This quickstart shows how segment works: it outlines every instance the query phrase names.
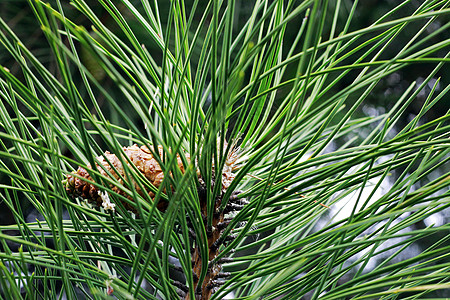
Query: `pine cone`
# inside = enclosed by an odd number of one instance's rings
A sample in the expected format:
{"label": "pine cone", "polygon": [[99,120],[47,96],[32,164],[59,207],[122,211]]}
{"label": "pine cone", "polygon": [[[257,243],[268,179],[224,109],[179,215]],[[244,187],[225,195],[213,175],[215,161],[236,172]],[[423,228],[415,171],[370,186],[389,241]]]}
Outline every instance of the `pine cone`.
{"label": "pine cone", "polygon": [[[223,236],[221,235],[232,219],[226,217],[230,212],[238,211],[244,207],[246,201],[238,199],[239,191],[234,191],[225,208],[221,211],[222,197],[235,177],[234,171],[239,168],[238,161],[240,157],[240,151],[234,144],[231,151],[226,154],[226,161],[220,173],[212,163],[213,178],[215,173],[221,174],[222,192],[215,201],[213,220],[211,227],[206,227],[206,219],[208,214],[207,199],[203,183],[198,191],[199,195],[201,214],[204,218],[205,230],[207,234],[207,240],[209,249],[207,259],[209,261],[208,270],[203,282],[199,282],[202,269],[202,259],[199,247],[195,242],[192,250],[193,274],[195,278],[193,287],[196,291],[196,298],[209,299],[217,286],[223,284],[224,280],[217,280],[223,277],[221,260],[214,262],[214,258],[219,254],[221,246],[234,238],[234,235]],[[77,171],[73,172],[76,176],[69,174],[65,182],[66,192],[74,197],[81,197],[99,206],[103,206],[107,210],[114,210],[114,203],[110,202],[108,194],[103,192],[97,187],[90,183],[94,181],[86,169],[79,167]],[[164,178],[164,173],[149,149],[145,146],[140,147],[135,145],[128,147],[123,147],[123,151],[130,161],[156,189],[160,186]],[[103,156],[98,156],[96,167],[100,174],[106,177],[112,175],[120,184],[128,189],[134,189],[142,196],[146,193],[153,199],[155,195],[152,191],[148,190],[143,191],[135,182],[130,183],[124,182],[122,178],[126,178],[122,163],[117,156],[106,151]],[[110,184],[110,188],[116,193],[128,198],[131,202],[121,201],[125,208],[136,213],[136,208],[132,204],[135,200],[118,186]],[[157,205],[158,210],[165,211],[168,205],[166,200],[161,199]],[[186,292],[187,287],[180,283],[182,298],[192,300]],[[193,221],[188,218],[188,224],[192,237],[196,240],[194,228],[192,226]],[[177,161],[179,169],[184,173],[184,168],[181,158],[177,153]],[[163,158],[163,147],[158,145],[157,152]],[[201,184],[203,182],[199,170],[197,175]],[[189,164],[190,160],[189,154],[184,154]],[[127,161],[128,167],[133,168],[128,161]],[[92,169],[91,165],[87,165],[87,169]]]}
{"label": "pine cone", "polygon": [[[129,147],[123,147],[124,152],[134,166],[148,179],[151,184],[157,188],[161,185],[164,177],[163,171],[157,161],[153,156],[150,150],[145,146],[138,147],[136,144]],[[98,206],[102,206],[105,200],[101,192],[97,187],[82,179],[83,178],[90,181],[94,181],[85,168],[79,167],[77,171],[73,172],[82,178],[71,175],[67,175],[66,186],[67,193],[75,197],[81,197]],[[96,165],[98,171],[105,177],[109,176],[105,169],[114,176],[120,184],[129,188],[134,188],[139,195],[143,196],[144,192],[134,181],[132,187],[121,179],[126,178],[124,169],[122,164],[117,156],[107,151],[104,155],[96,158],[103,167]],[[112,190],[117,193],[128,198],[129,200],[134,201],[131,196],[127,195],[122,189],[115,185],[111,185]],[[167,201],[161,199],[157,206],[160,210],[164,211],[167,207]],[[131,211],[136,212],[136,208],[125,201],[121,201],[124,207]],[[180,169],[184,174],[184,167],[181,158],[177,154],[177,162]],[[162,146],[158,146],[158,153],[163,160],[163,151]],[[148,193],[152,199],[156,195],[151,191],[146,189],[145,193]],[[190,161],[189,154],[186,154],[186,160]],[[90,164],[86,165],[90,169],[92,168]],[[131,166],[127,161],[127,165],[131,168]],[[110,166],[113,165],[115,170]],[[120,177],[116,172],[120,173]]]}

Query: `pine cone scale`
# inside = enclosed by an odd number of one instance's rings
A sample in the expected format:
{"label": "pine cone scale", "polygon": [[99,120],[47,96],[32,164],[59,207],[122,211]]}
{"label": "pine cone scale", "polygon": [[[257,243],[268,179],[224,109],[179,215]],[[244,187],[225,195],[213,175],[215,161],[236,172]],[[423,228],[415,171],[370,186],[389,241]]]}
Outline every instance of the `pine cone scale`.
{"label": "pine cone scale", "polygon": [[[125,162],[130,169],[136,167],[156,189],[160,186],[164,178],[164,174],[161,167],[146,146],[139,147],[136,145],[123,148],[124,154],[131,162],[127,161]],[[75,197],[79,196],[99,206],[102,204],[102,199],[98,195],[102,192],[94,185],[84,180],[94,181],[85,168],[79,167],[75,173],[78,177],[71,174],[67,175],[66,191]],[[96,158],[98,162],[96,165],[97,170],[102,176],[107,177],[112,176],[119,184],[129,188],[134,188],[138,194],[142,196],[146,193],[152,198],[156,195],[150,190],[143,191],[136,182],[128,183],[124,182],[125,172],[123,165],[117,156],[107,151],[103,155]],[[132,201],[134,200],[121,188],[116,185],[110,184],[110,188],[116,193],[121,195]],[[177,160],[179,169],[184,173],[184,169],[181,159],[178,154]],[[122,204],[128,209],[136,212],[136,209],[128,203],[124,202]],[[163,159],[163,151],[162,146],[158,146],[157,152]],[[163,209],[168,205],[158,205],[159,208]],[[93,169],[89,163],[86,168]]]}

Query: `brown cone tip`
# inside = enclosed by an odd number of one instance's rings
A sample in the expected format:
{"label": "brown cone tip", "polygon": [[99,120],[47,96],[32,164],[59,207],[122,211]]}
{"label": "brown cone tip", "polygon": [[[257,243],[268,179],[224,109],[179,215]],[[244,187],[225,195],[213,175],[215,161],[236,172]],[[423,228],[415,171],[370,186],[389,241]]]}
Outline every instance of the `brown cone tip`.
{"label": "brown cone tip", "polygon": [[[135,167],[144,175],[156,189],[160,186],[164,178],[164,174],[160,166],[149,149],[145,146],[138,147],[136,144],[129,147],[123,147],[124,153]],[[79,167],[78,170],[72,173],[79,176],[75,176],[70,173],[65,181],[66,192],[75,197],[81,197],[100,207],[104,201],[99,188],[87,181],[94,181],[85,168]],[[131,184],[124,182],[122,178],[125,178],[125,170],[120,160],[116,155],[106,151],[103,156],[96,157],[99,162],[96,166],[98,171],[102,176],[109,177],[109,173],[123,186],[129,188],[133,187],[142,197],[146,192],[152,199],[156,195],[150,190],[143,191],[136,182]],[[133,199],[129,196],[120,187],[110,184],[110,188],[115,192],[133,201]],[[181,158],[177,154],[177,162],[180,169],[184,174],[184,167]],[[136,212],[135,208],[127,202],[122,201],[122,204],[129,210]],[[158,209],[165,210],[167,204],[162,199],[158,205]],[[163,159],[163,147],[159,145],[155,152],[159,153],[161,159]],[[131,164],[127,161],[128,168],[132,168]],[[93,169],[89,163],[86,168]],[[186,156],[187,161],[190,161],[189,155]]]}

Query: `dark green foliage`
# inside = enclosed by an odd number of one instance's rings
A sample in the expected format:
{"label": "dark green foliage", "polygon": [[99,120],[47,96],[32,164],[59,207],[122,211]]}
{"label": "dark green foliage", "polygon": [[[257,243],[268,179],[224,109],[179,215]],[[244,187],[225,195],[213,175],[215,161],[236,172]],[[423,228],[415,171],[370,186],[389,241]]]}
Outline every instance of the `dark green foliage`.
{"label": "dark green foliage", "polygon": [[[197,284],[210,281],[211,299],[222,299],[230,294],[239,299],[408,299],[449,297],[449,201],[450,117],[448,69],[450,44],[449,1],[406,1],[393,6],[387,1],[146,1],[52,1],[3,1],[0,5],[0,198],[3,215],[0,228],[0,290],[4,299],[107,299],[111,296],[121,299],[195,299]],[[94,166],[105,150],[115,154],[124,171],[118,176],[100,170],[89,171],[92,186],[108,195],[116,206],[115,213],[67,196],[62,180],[79,167]],[[165,177],[159,186],[153,186],[123,152],[123,147],[134,145],[161,145],[164,154],[158,162]],[[240,150],[237,166],[227,177],[222,176],[229,166],[227,154],[237,144]],[[164,210],[157,209],[157,203],[168,203]],[[126,204],[132,204],[137,214],[130,212]]]}

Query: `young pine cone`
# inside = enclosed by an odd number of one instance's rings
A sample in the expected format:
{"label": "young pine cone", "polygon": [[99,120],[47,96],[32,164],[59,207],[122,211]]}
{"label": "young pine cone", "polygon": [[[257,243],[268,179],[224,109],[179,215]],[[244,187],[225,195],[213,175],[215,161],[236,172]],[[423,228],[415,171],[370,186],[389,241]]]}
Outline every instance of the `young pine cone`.
{"label": "young pine cone", "polygon": [[[65,182],[66,192],[74,197],[80,197],[105,208],[114,210],[114,204],[109,203],[109,198],[107,194],[102,192],[95,186],[84,180],[94,181],[85,168],[79,167],[77,171],[73,173],[81,177],[81,178],[69,174]],[[129,147],[123,147],[124,152],[131,162],[149,181],[152,185],[158,188],[162,182],[164,177],[163,171],[157,161],[153,156],[150,150],[145,146],[138,147],[136,144]],[[132,187],[122,180],[126,178],[125,171],[121,162],[117,156],[107,151],[104,155],[96,158],[103,167],[96,165],[98,171],[104,176],[108,177],[109,175],[104,169],[108,170],[109,173],[113,175],[118,182],[129,189],[134,188],[139,195],[143,196],[147,192],[152,199],[156,195],[150,190],[143,191],[134,181]],[[133,201],[132,197],[126,194],[122,189],[115,185],[110,185],[113,191]],[[168,205],[167,201],[161,199],[157,205],[158,209],[164,211]],[[136,212],[136,208],[124,201],[121,202],[128,210]],[[177,154],[177,162],[180,169],[184,174],[184,167],[181,158]],[[163,157],[163,150],[162,146],[158,146],[158,152],[162,161]],[[189,153],[185,155],[188,162],[190,161]],[[90,164],[86,165],[90,169],[92,168]],[[132,168],[127,160],[127,165]],[[115,170],[110,166],[114,166]],[[116,172],[120,173],[120,177]]]}
{"label": "young pine cone", "polygon": [[[208,228],[206,221],[209,211],[207,205],[207,198],[204,192],[199,192],[201,214],[205,219],[205,231],[207,235],[208,253],[206,257],[208,261],[208,270],[201,283],[199,278],[202,273],[204,260],[199,247],[195,242],[191,251],[193,267],[192,272],[195,279],[193,288],[196,292],[196,299],[209,299],[214,291],[219,285],[224,283],[222,268],[222,261],[213,261],[221,251],[220,247],[236,237],[234,235],[222,236],[223,232],[230,223],[230,212],[236,212],[243,208],[246,201],[238,198],[240,191],[234,191],[224,210],[220,210],[224,194],[236,176],[233,172],[239,168],[240,150],[232,144],[231,151],[224,153],[226,159],[221,171],[217,172],[216,168],[212,162],[213,178],[221,175],[222,192],[216,199],[214,203],[214,210],[212,223]],[[90,183],[94,181],[86,169],[79,167],[77,171],[68,175],[65,181],[66,192],[75,197],[81,197],[99,206],[103,206],[107,210],[114,210],[115,204],[110,201],[107,193]],[[123,152],[130,162],[126,161],[130,169],[136,167],[154,187],[159,188],[164,178],[164,173],[149,149],[145,146],[140,147],[135,145],[128,147],[123,147]],[[142,196],[146,193],[153,199],[155,195],[150,189],[143,190],[134,182],[123,182],[126,177],[122,163],[116,155],[107,152],[102,156],[97,157],[96,167],[99,173],[105,177],[113,176],[120,184],[128,189],[133,189]],[[136,209],[134,205],[135,200],[118,186],[110,184],[111,190],[131,200],[121,202],[125,208],[136,213]],[[190,294],[186,294],[188,287],[179,282],[181,298],[190,299]],[[158,210],[165,211],[168,205],[166,200],[161,199],[157,205]],[[178,167],[183,174],[185,172],[181,157],[177,155]],[[188,223],[192,237],[196,240],[195,232],[192,225],[194,221],[189,219]],[[157,151],[162,161],[163,155],[163,146],[158,146]],[[190,163],[190,156],[186,152],[185,156],[188,163]],[[201,184],[203,181],[197,169],[197,175]],[[91,165],[87,165],[87,170],[92,169]]]}
{"label": "young pine cone", "polygon": [[[114,210],[114,205],[110,201],[107,193],[101,191],[99,188],[84,180],[94,181],[86,169],[80,167],[74,172],[78,177],[69,174],[64,182],[67,193],[75,197],[81,197],[98,206],[102,206],[106,209]],[[129,147],[123,147],[124,152],[131,162],[149,181],[157,189],[164,179],[164,174],[160,166],[149,149],[145,146],[138,147],[136,144]],[[104,155],[96,158],[104,168],[97,164],[97,169],[103,176],[108,177],[109,175],[105,170],[114,176],[121,185],[130,189],[134,188],[138,194],[142,196],[146,193],[152,198],[156,195],[150,190],[143,191],[134,181],[132,184],[122,181],[126,178],[124,169],[120,160],[116,155],[106,151]],[[227,158],[221,173],[222,177],[222,191],[225,192],[235,177],[234,171],[239,168],[237,161],[239,157],[239,150],[233,146],[231,151],[227,154]],[[114,192],[126,197],[132,202],[134,202],[133,198],[125,193],[121,188],[115,185],[109,185]],[[168,204],[166,200],[161,199],[157,205],[158,209],[162,211],[166,209]],[[121,201],[125,208],[136,213],[136,208],[128,202]],[[178,153],[177,155],[177,161],[179,169],[184,173],[184,166]],[[158,146],[157,151],[161,159],[163,159],[163,150],[162,146]],[[190,156],[186,152],[185,156],[188,163],[190,162]],[[201,183],[203,181],[197,169],[197,175]],[[88,169],[92,169],[91,165],[87,164]],[[127,165],[132,168],[127,160]],[[214,164],[212,168],[215,172]],[[116,172],[120,173],[120,177]],[[112,169],[111,165],[115,166]]]}

